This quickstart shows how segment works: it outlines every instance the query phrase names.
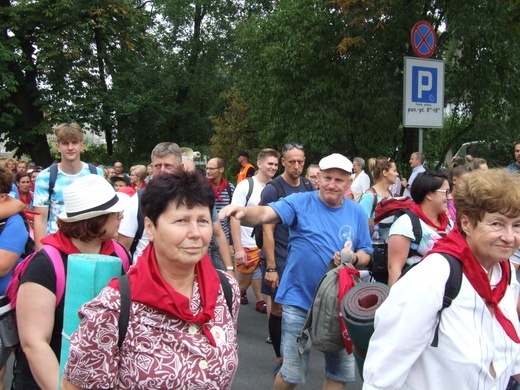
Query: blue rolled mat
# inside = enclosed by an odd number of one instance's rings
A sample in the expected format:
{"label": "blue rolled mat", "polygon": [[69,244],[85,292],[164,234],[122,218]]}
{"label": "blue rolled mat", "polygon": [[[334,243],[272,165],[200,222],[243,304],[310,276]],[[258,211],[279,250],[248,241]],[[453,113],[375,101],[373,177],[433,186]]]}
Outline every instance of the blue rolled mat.
{"label": "blue rolled mat", "polygon": [[60,360],[60,379],[61,377],[68,357],[70,341],[68,339],[79,326],[78,310],[85,303],[90,301],[95,298],[113,277],[121,276],[122,263],[121,259],[112,256],[89,254],[73,254],[68,257],[67,267],[66,286],[64,297],[65,301],[61,351]]}
{"label": "blue rolled mat", "polygon": [[347,292],[343,299],[341,307],[342,316],[346,326],[349,335],[354,345],[354,355],[361,377],[363,372],[363,365],[370,338],[374,331],[374,322],[375,312],[387,297],[389,293],[389,287],[381,283],[359,283]]}

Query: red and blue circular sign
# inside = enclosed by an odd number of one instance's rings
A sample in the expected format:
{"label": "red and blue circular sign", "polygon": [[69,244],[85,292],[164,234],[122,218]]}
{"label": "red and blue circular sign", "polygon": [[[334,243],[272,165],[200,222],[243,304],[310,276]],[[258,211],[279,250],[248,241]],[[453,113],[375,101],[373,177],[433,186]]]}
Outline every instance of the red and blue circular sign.
{"label": "red and blue circular sign", "polygon": [[432,56],[436,48],[436,33],[431,24],[426,21],[418,21],[414,26],[412,30],[411,37],[411,41],[412,47],[414,51],[419,57],[424,58],[428,58]]}

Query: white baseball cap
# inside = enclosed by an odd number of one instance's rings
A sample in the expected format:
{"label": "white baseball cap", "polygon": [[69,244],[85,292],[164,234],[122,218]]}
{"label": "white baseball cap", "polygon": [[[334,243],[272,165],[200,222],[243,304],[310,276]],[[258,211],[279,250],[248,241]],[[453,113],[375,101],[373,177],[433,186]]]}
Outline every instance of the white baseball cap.
{"label": "white baseball cap", "polygon": [[343,170],[348,173],[352,173],[353,165],[349,159],[342,155],[338,153],[334,153],[321,159],[319,163],[320,170],[326,170],[330,169],[335,168]]}

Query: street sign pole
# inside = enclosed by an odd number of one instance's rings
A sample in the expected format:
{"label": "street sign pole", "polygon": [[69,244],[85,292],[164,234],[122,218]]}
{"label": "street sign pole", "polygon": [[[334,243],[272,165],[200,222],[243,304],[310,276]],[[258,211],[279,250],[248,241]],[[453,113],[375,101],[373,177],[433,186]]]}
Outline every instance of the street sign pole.
{"label": "street sign pole", "polygon": [[418,127],[419,152],[423,152],[424,128],[437,127],[443,127],[444,97],[444,61],[428,60],[435,51],[437,42],[435,29],[426,21],[419,21],[414,26],[411,33],[411,44],[414,51],[419,58],[405,57],[404,76],[404,94],[403,127]]}

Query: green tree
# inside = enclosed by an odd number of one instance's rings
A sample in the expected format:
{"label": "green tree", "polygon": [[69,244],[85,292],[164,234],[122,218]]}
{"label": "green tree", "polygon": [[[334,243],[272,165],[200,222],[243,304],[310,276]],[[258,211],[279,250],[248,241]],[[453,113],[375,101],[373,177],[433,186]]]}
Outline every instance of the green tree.
{"label": "green tree", "polygon": [[447,151],[469,138],[502,140],[518,127],[518,73],[516,67],[519,53],[518,46],[519,4],[512,1],[441,2],[433,1],[366,1],[338,0],[334,2],[283,0],[278,2],[272,14],[250,18],[241,29],[239,42],[243,61],[237,74],[237,84],[250,106],[250,116],[262,146],[282,145],[285,141],[297,139],[303,142],[314,158],[332,151],[367,157],[382,155],[394,156],[406,168],[410,153],[418,149],[417,129],[402,129],[403,64],[405,56],[414,56],[410,43],[410,31],[418,20],[428,20],[438,32],[438,48],[433,57],[446,61],[446,88],[445,101],[449,103],[451,112],[444,129],[436,131],[425,129],[426,156],[433,161],[443,161]]}
{"label": "green tree", "polygon": [[105,133],[108,145],[108,152],[112,153],[112,136],[115,129],[113,102],[110,93],[111,82],[117,77],[118,64],[121,58],[127,58],[138,44],[146,27],[143,23],[145,12],[130,1],[120,0],[98,1],[17,1],[1,0],[0,5],[0,22],[2,26],[0,67],[4,70],[0,103],[2,113],[3,137],[9,140],[8,146],[17,147],[20,152],[28,152],[33,160],[42,165],[48,165],[51,160],[45,136],[54,124],[65,121],[74,121],[89,125],[91,130]]}

